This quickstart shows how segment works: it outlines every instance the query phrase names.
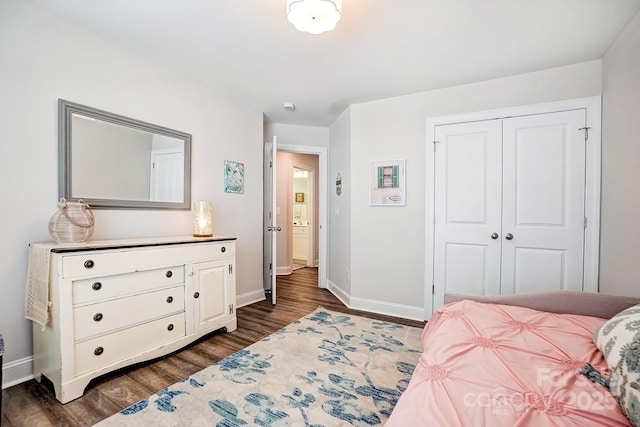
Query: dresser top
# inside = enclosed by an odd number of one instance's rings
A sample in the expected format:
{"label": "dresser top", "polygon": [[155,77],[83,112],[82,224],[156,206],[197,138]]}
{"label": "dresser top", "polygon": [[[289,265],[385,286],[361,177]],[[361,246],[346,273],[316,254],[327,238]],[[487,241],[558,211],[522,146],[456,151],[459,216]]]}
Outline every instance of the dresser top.
{"label": "dresser top", "polygon": [[90,241],[82,243],[64,243],[58,244],[53,242],[35,243],[30,244],[44,248],[56,253],[86,251],[101,249],[118,249],[153,246],[160,246],[180,244],[188,244],[208,242],[216,242],[237,240],[235,237],[222,236],[204,237],[182,236],[173,236],[169,237],[162,237],[129,239],[103,240]]}

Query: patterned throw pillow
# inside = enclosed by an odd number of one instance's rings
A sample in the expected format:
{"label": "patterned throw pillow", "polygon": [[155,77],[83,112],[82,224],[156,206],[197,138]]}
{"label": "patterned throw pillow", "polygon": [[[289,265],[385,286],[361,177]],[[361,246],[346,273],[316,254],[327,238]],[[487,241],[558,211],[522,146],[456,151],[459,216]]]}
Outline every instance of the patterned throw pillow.
{"label": "patterned throw pillow", "polygon": [[636,427],[640,427],[640,304],[621,312],[606,322],[599,328],[594,331],[594,343],[603,354],[610,371],[609,384],[610,391],[616,399],[630,422]]}
{"label": "patterned throw pillow", "polygon": [[634,306],[622,311],[607,321],[602,326],[595,330],[593,339],[595,344],[603,354],[608,366],[611,370],[615,369],[620,363],[623,351],[629,343],[640,340],[640,304]]}
{"label": "patterned throw pillow", "polygon": [[611,371],[610,380],[610,391],[620,405],[623,411],[631,423],[636,427],[640,427],[640,341],[636,341],[627,346],[623,351],[623,356],[621,362],[615,369]]}

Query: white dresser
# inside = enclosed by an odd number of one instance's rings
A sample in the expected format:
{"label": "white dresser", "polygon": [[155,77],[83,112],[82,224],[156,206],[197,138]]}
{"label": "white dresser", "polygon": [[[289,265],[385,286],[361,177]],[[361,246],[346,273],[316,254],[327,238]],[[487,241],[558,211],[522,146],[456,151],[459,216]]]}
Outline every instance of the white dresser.
{"label": "white dresser", "polygon": [[35,322],[33,329],[34,353],[34,377],[39,381],[45,376],[53,383],[56,397],[62,404],[80,397],[91,380],[105,373],[136,363],[149,360],[175,351],[204,335],[217,330],[232,331],[237,327],[235,311],[235,238],[194,238],[189,237],[104,241],[94,241],[79,245],[31,244],[49,253],[49,281],[50,319],[44,328]]}

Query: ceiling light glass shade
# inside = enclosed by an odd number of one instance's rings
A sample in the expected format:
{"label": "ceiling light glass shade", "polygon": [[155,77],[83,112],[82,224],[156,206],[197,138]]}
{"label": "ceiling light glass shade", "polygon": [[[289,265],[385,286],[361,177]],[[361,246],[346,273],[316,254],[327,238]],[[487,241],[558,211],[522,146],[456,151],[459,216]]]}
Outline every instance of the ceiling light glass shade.
{"label": "ceiling light glass shade", "polygon": [[342,0],[287,0],[287,18],[294,26],[298,31],[307,32],[313,34],[319,34],[323,32],[333,30],[340,19],[342,14]]}

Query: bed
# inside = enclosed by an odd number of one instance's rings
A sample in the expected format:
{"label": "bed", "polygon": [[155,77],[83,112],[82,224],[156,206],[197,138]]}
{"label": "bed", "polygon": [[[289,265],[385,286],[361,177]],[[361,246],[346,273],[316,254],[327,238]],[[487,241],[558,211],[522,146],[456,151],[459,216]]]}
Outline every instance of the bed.
{"label": "bed", "polygon": [[640,425],[640,336],[633,329],[640,330],[640,299],[589,293],[553,292],[515,296],[489,297],[469,297],[461,295],[447,295],[444,306],[433,314],[423,331],[422,338],[424,349],[409,384],[397,403],[386,426],[619,426]]}

